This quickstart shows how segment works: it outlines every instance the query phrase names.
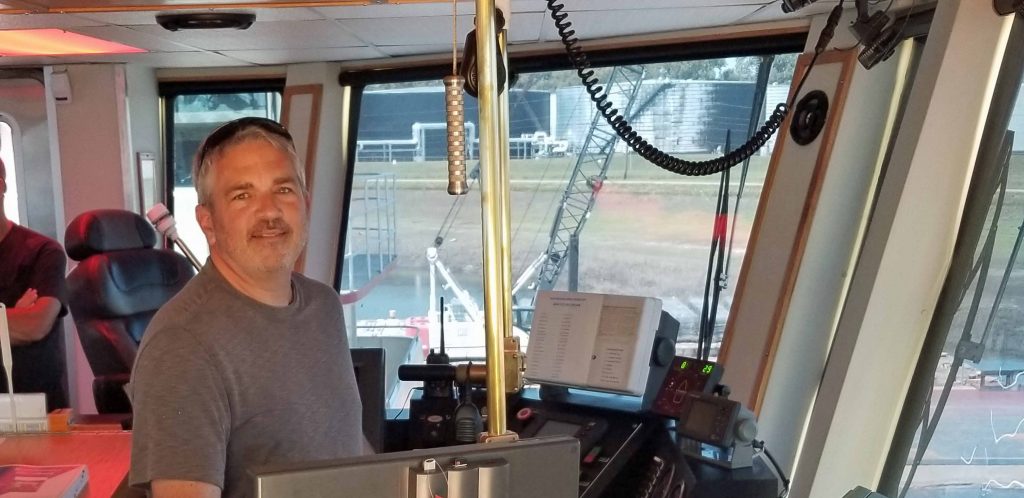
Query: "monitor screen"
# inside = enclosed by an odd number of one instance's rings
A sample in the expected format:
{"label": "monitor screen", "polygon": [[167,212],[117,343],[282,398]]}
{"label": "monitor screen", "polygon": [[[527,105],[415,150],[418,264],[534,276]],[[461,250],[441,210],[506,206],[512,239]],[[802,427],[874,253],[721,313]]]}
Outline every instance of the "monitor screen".
{"label": "monitor screen", "polygon": [[694,399],[692,406],[685,423],[685,430],[691,434],[709,435],[713,430],[713,425],[720,408],[716,404]]}
{"label": "monitor screen", "polygon": [[377,452],[383,451],[386,418],[385,411],[385,353],[383,348],[352,348],[351,354],[354,371],[362,406],[362,422],[364,435]]}

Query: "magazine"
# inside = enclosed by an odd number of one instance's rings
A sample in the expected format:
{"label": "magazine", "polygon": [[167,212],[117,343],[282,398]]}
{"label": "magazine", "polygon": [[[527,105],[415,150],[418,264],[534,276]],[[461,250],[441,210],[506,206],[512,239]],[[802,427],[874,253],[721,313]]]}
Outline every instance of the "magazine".
{"label": "magazine", "polygon": [[38,466],[28,465],[2,465],[0,469],[0,498],[75,498],[81,494],[88,481],[88,471],[85,465]]}

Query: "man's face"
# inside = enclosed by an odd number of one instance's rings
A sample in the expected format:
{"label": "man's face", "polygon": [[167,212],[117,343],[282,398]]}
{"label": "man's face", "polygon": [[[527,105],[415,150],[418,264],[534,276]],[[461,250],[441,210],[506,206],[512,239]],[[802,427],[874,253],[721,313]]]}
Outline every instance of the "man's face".
{"label": "man's face", "polygon": [[308,233],[308,204],[288,155],[264,140],[254,139],[230,146],[223,150],[212,166],[209,176],[209,197],[207,205],[197,206],[196,213],[198,221],[208,240],[211,255],[229,265],[237,272],[255,278],[268,273],[291,270],[305,245]]}

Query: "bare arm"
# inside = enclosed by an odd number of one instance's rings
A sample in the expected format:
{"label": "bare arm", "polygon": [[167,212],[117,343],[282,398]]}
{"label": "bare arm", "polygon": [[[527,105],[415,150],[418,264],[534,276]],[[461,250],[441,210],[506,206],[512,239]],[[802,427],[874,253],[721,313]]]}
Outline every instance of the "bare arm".
{"label": "bare arm", "polygon": [[23,308],[32,306],[38,299],[38,293],[34,288],[29,288],[18,300],[13,307]]}
{"label": "bare arm", "polygon": [[208,483],[195,481],[169,480],[162,479],[151,482],[151,498],[221,498],[221,489],[214,485]]}
{"label": "bare arm", "polygon": [[53,297],[44,296],[38,298],[31,306],[23,307],[7,308],[7,316],[13,345],[24,345],[44,339],[51,329],[61,310],[61,302]]}

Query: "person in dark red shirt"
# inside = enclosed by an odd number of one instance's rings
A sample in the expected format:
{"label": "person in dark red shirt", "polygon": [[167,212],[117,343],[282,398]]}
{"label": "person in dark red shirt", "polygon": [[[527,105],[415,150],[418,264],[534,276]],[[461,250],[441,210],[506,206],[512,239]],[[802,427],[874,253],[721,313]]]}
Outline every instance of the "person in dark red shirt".
{"label": "person in dark red shirt", "polygon": [[[47,410],[68,407],[66,362],[61,318],[67,313],[65,276],[66,262],[63,248],[53,239],[18,225],[7,218],[2,203],[7,191],[6,169],[0,160],[0,300],[7,308],[7,316],[11,337],[13,358],[12,362],[14,393],[46,393]],[[0,391],[7,392],[7,380],[0,374]]]}

